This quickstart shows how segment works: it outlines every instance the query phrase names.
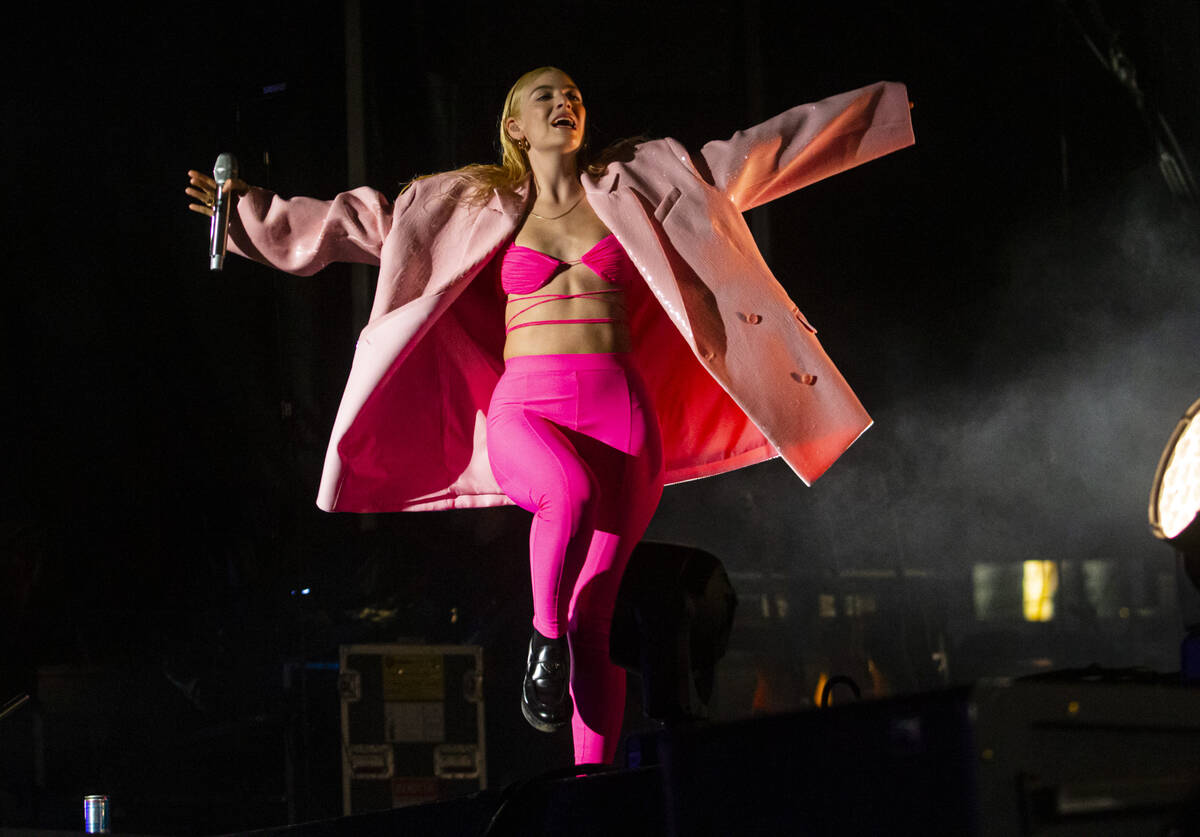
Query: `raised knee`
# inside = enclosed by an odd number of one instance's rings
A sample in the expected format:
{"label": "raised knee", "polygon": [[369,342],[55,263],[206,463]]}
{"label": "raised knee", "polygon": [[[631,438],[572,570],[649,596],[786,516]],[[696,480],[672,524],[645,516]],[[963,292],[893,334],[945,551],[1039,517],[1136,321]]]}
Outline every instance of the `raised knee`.
{"label": "raised knee", "polygon": [[544,490],[538,498],[536,514],[544,520],[563,520],[570,521],[572,533],[591,522],[594,518],[598,489],[594,480],[588,475],[562,484],[550,486]]}

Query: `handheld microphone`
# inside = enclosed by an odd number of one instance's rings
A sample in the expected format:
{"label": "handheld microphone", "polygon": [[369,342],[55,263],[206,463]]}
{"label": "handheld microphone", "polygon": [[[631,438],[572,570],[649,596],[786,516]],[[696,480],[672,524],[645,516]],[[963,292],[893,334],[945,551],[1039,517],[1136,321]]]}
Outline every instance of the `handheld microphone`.
{"label": "handheld microphone", "polygon": [[238,178],[238,165],[235,156],[226,152],[219,155],[215,163],[213,175],[217,188],[210,228],[209,254],[210,270],[217,271],[222,270],[226,249],[230,205],[233,196],[222,189],[226,180]]}

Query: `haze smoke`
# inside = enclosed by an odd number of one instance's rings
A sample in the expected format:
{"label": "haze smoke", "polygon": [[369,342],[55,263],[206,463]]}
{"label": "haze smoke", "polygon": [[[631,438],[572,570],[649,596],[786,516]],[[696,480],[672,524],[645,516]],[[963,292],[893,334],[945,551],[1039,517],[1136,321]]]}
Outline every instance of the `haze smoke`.
{"label": "haze smoke", "polygon": [[875,566],[944,569],[984,560],[1118,558],[1159,550],[1166,565],[1171,557],[1147,532],[1146,505],[1156,462],[1177,419],[1200,394],[1200,247],[1195,214],[1164,198],[1156,171],[1144,172],[1095,207],[1041,219],[1010,234],[992,281],[996,287],[993,319],[980,324],[974,344],[965,348],[974,358],[972,379],[921,392],[887,406],[869,405],[877,423],[811,490],[807,490],[777,461],[722,478],[670,488],[648,537],[702,544],[718,552],[735,568],[788,572]]}

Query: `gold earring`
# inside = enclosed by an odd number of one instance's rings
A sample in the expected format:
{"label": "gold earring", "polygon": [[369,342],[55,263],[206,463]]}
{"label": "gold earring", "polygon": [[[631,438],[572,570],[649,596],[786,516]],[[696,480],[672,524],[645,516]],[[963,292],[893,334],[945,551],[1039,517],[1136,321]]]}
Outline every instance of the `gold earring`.
{"label": "gold earring", "polygon": [[517,143],[518,147],[523,151],[526,152],[529,150],[530,146],[528,139],[523,137]]}

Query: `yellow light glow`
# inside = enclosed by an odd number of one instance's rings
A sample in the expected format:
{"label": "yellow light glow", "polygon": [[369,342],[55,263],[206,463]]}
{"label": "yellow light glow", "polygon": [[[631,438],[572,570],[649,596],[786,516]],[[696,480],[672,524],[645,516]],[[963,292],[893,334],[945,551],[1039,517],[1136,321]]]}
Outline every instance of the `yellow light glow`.
{"label": "yellow light glow", "polygon": [[1058,565],[1052,561],[1024,561],[1023,566],[1023,608],[1025,620],[1033,622],[1046,622],[1054,619],[1054,599],[1058,585]]}

